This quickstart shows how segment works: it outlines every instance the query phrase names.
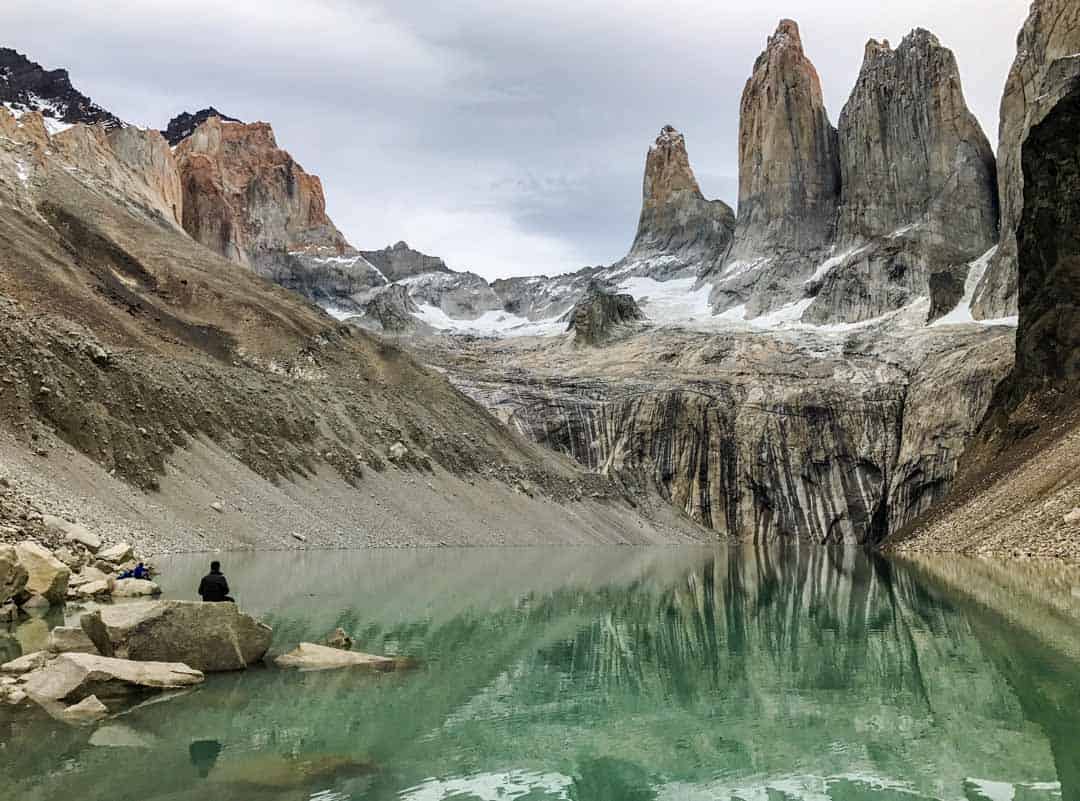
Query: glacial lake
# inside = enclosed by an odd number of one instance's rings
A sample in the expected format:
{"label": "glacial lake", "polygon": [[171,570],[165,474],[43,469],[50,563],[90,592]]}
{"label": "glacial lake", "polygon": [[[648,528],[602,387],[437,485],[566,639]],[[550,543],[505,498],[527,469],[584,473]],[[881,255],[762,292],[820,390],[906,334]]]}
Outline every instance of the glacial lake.
{"label": "glacial lake", "polygon": [[[806,546],[785,548],[559,548],[221,554],[223,565],[241,607],[275,627],[273,654],[344,627],[363,651],[416,657],[417,668],[399,673],[299,672],[268,667],[212,676],[193,692],[146,703],[92,727],[72,728],[33,711],[0,709],[0,798],[24,801],[182,801],[401,799],[408,801],[783,801],[1080,799],[1080,573],[1066,566],[936,557],[911,562]],[[160,559],[166,597],[192,598],[209,556]],[[0,635],[7,659],[40,639],[45,620]]]}

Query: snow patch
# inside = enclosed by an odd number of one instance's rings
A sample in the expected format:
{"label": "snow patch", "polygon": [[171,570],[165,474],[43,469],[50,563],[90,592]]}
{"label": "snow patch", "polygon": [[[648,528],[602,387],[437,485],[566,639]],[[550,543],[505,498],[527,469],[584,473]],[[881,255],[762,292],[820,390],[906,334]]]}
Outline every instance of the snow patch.
{"label": "snow patch", "polygon": [[418,304],[419,312],[412,315],[436,330],[454,333],[484,336],[550,336],[560,333],[563,327],[558,317],[539,321],[533,321],[521,316],[498,310],[487,311],[475,320],[465,320],[452,318],[441,309],[429,304]]}
{"label": "snow patch", "polygon": [[17,177],[24,186],[28,186],[30,181],[31,173],[29,166],[21,161],[16,161],[15,164]]}
{"label": "snow patch", "polygon": [[643,277],[633,277],[625,280],[618,285],[618,291],[632,295],[650,320],[660,324],[676,324],[689,322],[695,319],[708,318],[712,316],[709,300],[710,288],[706,285],[695,289],[696,279],[692,278],[678,279],[662,282]]}
{"label": "snow patch", "polygon": [[987,268],[997,252],[999,247],[995,246],[970,264],[965,284],[964,293],[958,305],[951,311],[933,322],[930,327],[953,325],[976,324],[988,326],[1015,326],[1019,323],[1017,316],[988,320],[979,320],[974,318],[971,307],[975,291]]}
{"label": "snow patch", "polygon": [[839,254],[830,257],[819,266],[811,277],[806,280],[803,284],[810,284],[819,282],[827,276],[833,269],[852,257],[865,250],[865,247],[856,247]]}
{"label": "snow patch", "polygon": [[739,260],[732,262],[726,266],[720,276],[720,280],[729,280],[750,272],[756,271],[768,265],[772,260],[764,256],[759,258],[750,260]]}

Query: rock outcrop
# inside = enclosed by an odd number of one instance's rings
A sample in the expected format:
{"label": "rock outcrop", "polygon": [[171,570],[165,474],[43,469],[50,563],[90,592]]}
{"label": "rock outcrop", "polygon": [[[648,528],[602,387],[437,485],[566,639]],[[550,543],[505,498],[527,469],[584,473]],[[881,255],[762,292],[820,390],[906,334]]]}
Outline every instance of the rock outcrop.
{"label": "rock outcrop", "polygon": [[671,126],[665,126],[648,152],[644,174],[642,207],[635,239],[627,256],[614,269],[645,275],[659,280],[686,275],[696,276],[722,260],[731,242],[735,224],[735,213],[721,200],[706,200],[691,169],[684,136]]}
{"label": "rock outcrop", "polygon": [[427,255],[413,249],[402,240],[393,245],[378,251],[361,251],[361,255],[389,281],[394,282],[402,279],[427,273],[450,273],[451,271],[441,258]]}
{"label": "rock outcrop", "polygon": [[68,125],[79,123],[115,128],[124,126],[122,121],[106,110],[95,104],[72,86],[68,72],[62,69],[46,70],[11,48],[0,48],[0,103],[18,112],[37,111],[52,122]]}
{"label": "rock outcrop", "polygon": [[[739,141],[739,205],[733,247],[714,277],[713,301],[718,310],[745,303],[751,316],[788,300],[775,286],[804,273],[817,255],[825,252],[834,237],[840,190],[840,170],[837,134],[826,113],[819,76],[804,51],[798,25],[792,20],[783,20],[757,61],[741,96]],[[768,287],[754,291],[763,275],[768,275]]]}
{"label": "rock outcrop", "polygon": [[80,624],[102,655],[144,661],[181,662],[206,672],[240,670],[262,659],[270,645],[272,632],[270,628],[239,612],[233,603],[204,603],[177,601],[153,601],[132,603],[98,609],[83,616]]}
{"label": "rock outcrop", "polygon": [[407,285],[395,284],[373,294],[373,298],[362,305],[361,321],[383,332],[396,334],[414,332],[420,328],[421,324],[414,315],[419,313],[420,309],[411,296]]}
{"label": "rock outcrop", "polygon": [[[952,275],[962,287],[968,265],[992,248],[997,236],[996,170],[993,152],[977,121],[965,104],[956,59],[930,32],[918,28],[894,50],[885,42],[869,41],[858,82],[840,117],[839,132],[842,196],[834,254],[811,279],[806,289],[817,296],[802,318],[811,323],[861,322],[895,310],[918,298],[931,296],[930,277],[936,273]],[[939,291],[936,316],[949,311]]]}
{"label": "rock outcrop", "polygon": [[212,117],[225,122],[241,123],[239,119],[231,117],[220,112],[212,106],[193,113],[183,112],[172,119],[161,133],[170,146],[174,147],[189,136],[201,125]]}
{"label": "rock outcrop", "polygon": [[352,306],[352,295],[385,284],[385,279],[346,240],[327,215],[322,184],[318,178],[305,172],[276,142],[271,127],[265,123],[232,123],[211,115],[174,149],[183,185],[183,228],[197,241],[230,260],[249,267],[257,273],[316,302],[330,306]]}
{"label": "rock outcrop", "polygon": [[999,186],[1001,202],[1001,245],[978,287],[972,305],[973,314],[979,319],[999,319],[1017,314],[1017,269],[1018,249],[1016,235],[1024,209],[1023,145],[1030,133],[1063,98],[1072,91],[1080,74],[1080,7],[1072,0],[1035,0],[1031,6],[1030,14],[1018,37],[1018,53],[1010,72],[1001,104],[998,155]]}
{"label": "rock outcrop", "polygon": [[574,332],[575,342],[582,345],[599,345],[605,343],[627,326],[644,320],[645,317],[631,294],[613,294],[606,291],[599,285],[595,284],[590,287],[588,294],[570,311],[567,331]]}
{"label": "rock outcrop", "polygon": [[148,661],[132,661],[89,654],[73,653],[59,655],[40,668],[26,675],[24,689],[28,696],[39,703],[58,702],[76,703],[93,694],[103,699],[121,696],[134,691],[173,689],[193,686],[204,681],[204,674],[183,664]]}

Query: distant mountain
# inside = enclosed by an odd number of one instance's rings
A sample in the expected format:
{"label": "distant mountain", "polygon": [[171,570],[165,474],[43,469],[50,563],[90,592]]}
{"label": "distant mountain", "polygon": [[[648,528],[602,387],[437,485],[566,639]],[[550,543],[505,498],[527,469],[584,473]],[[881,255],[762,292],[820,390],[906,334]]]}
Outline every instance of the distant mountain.
{"label": "distant mountain", "polygon": [[68,73],[65,69],[47,70],[11,48],[0,48],[0,103],[16,113],[31,111],[40,112],[45,119],[66,125],[81,123],[102,125],[107,128],[123,127],[125,123],[72,86]]}
{"label": "distant mountain", "polygon": [[183,112],[172,119],[161,133],[166,139],[170,146],[174,147],[189,136],[201,125],[211,118],[215,117],[225,122],[240,123],[240,120],[224,114],[211,106],[194,113]]}

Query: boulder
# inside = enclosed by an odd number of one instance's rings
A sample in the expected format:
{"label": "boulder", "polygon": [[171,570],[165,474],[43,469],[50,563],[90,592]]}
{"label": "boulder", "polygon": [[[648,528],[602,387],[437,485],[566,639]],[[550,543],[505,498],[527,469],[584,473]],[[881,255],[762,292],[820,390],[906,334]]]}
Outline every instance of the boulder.
{"label": "boulder", "polygon": [[107,573],[93,566],[87,566],[78,573],[72,574],[69,578],[69,587],[75,587],[94,582],[108,581],[110,577]]}
{"label": "boulder", "polygon": [[78,570],[88,562],[87,551],[80,548],[75,548],[64,546],[54,551],[54,556],[65,564],[73,571]]}
{"label": "boulder", "polygon": [[0,666],[0,672],[9,675],[22,675],[38,669],[44,666],[53,655],[47,651],[36,651],[19,657]]}
{"label": "boulder", "polygon": [[28,578],[22,592],[31,596],[38,596],[46,600],[51,604],[62,604],[65,600],[70,573],[70,569],[53,555],[48,549],[33,541],[25,541],[14,547],[19,561],[28,574]]}
{"label": "boulder", "polygon": [[16,549],[9,545],[0,545],[0,605],[12,598],[18,596],[27,583],[29,576],[26,568],[20,563]]}
{"label": "boulder", "polygon": [[111,582],[108,580],[97,580],[81,584],[72,588],[73,593],[77,599],[87,599],[103,597],[111,594]]}
{"label": "boulder", "polygon": [[323,644],[328,647],[348,651],[352,649],[353,641],[351,637],[341,628],[337,628],[325,638]]}
{"label": "boulder", "polygon": [[281,667],[299,668],[305,670],[320,670],[350,667],[358,667],[381,671],[394,671],[398,665],[397,659],[350,651],[345,651],[338,648],[304,642],[292,651],[277,657],[274,662]]}
{"label": "boulder", "polygon": [[117,598],[126,597],[143,597],[161,595],[161,589],[155,582],[141,579],[129,578],[128,579],[115,580],[112,591],[112,595]]}
{"label": "boulder", "polygon": [[81,701],[68,707],[63,711],[62,716],[65,721],[78,724],[95,722],[108,716],[108,708],[94,695],[89,695]]}
{"label": "boulder", "polygon": [[75,652],[97,654],[98,650],[82,628],[68,627],[56,627],[50,632],[48,648],[51,653],[68,653]]}
{"label": "boulder", "polygon": [[84,615],[80,624],[102,654],[136,660],[180,661],[204,671],[239,670],[262,659],[271,644],[272,630],[250,616],[241,614],[234,603],[205,603],[169,600],[132,603],[106,607]]}
{"label": "boulder", "polygon": [[402,442],[396,442],[391,445],[388,451],[388,456],[391,461],[397,463],[404,461],[404,460],[408,454],[408,448]]}
{"label": "boulder", "polygon": [[184,664],[151,661],[139,662],[88,654],[61,654],[42,667],[26,675],[24,687],[26,693],[39,704],[53,701],[76,702],[92,695],[114,697],[133,691],[171,689],[191,686],[205,681],[203,673]]}
{"label": "boulder", "polygon": [[102,550],[97,554],[100,561],[106,562],[111,565],[116,565],[127,561],[133,558],[132,546],[127,543],[117,543]]}
{"label": "boulder", "polygon": [[44,515],[43,522],[47,532],[55,537],[61,538],[69,543],[80,545],[95,553],[102,547],[101,538],[83,526],[52,515]]}

